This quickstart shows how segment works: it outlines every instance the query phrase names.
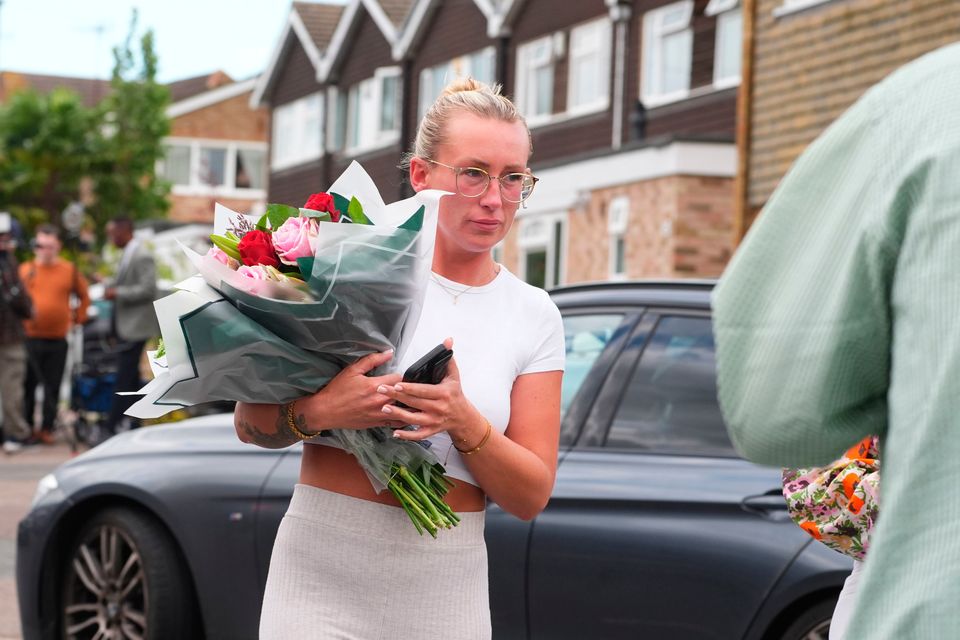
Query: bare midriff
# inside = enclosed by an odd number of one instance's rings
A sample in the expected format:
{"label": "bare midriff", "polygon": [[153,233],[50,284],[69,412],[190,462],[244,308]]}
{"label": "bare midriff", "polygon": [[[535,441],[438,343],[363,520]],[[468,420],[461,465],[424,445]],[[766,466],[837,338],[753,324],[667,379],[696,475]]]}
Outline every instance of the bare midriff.
{"label": "bare midriff", "polygon": [[[398,507],[401,506],[387,489],[378,494],[374,489],[366,475],[352,455],[334,447],[306,444],[303,448],[300,476],[300,483],[348,496]],[[478,487],[460,480],[452,479],[454,485],[445,497],[445,501],[454,511],[463,512],[482,511],[485,507],[485,496]]]}

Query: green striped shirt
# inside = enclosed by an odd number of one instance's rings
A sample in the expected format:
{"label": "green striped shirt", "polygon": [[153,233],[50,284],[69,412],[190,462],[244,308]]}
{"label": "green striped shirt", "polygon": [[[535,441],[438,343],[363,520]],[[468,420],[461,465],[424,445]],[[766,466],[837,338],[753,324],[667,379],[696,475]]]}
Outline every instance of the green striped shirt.
{"label": "green striped shirt", "polygon": [[960,44],[936,50],[897,71],[867,93],[812,144],[796,162],[745,239],[715,291],[713,298],[720,404],[736,447],[749,459],[776,466],[796,467],[826,464],[867,434],[880,435],[882,468],[879,517],[848,637],[887,640],[960,638]]}

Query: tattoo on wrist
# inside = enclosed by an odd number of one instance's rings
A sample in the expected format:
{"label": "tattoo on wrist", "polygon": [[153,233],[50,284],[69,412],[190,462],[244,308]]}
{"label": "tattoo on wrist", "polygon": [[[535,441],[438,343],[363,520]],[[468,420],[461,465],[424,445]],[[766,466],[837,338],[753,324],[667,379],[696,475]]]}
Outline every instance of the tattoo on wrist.
{"label": "tattoo on wrist", "polygon": [[290,432],[286,427],[286,416],[281,408],[280,414],[275,431],[270,433],[262,431],[255,425],[242,419],[239,423],[241,430],[249,437],[249,441],[261,447],[273,449],[278,449],[286,447],[300,440]]}

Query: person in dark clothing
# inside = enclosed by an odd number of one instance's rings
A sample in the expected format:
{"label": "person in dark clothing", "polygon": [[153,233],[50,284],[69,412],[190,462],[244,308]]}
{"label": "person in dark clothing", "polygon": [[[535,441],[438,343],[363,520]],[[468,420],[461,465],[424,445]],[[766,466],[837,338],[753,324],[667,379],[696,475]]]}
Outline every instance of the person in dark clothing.
{"label": "person in dark clothing", "polygon": [[31,301],[19,277],[17,262],[13,254],[14,244],[12,235],[13,221],[9,213],[0,212],[0,363],[0,400],[3,418],[3,450],[7,453],[16,452],[30,435],[30,430],[21,412],[23,388],[27,359],[24,338],[23,320],[30,318],[33,312]]}

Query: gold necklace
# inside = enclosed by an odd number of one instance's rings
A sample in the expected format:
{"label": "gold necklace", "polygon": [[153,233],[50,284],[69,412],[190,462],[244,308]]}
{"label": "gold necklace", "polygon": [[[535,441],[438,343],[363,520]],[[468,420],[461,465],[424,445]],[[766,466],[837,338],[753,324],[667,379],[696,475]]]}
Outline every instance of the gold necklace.
{"label": "gold necklace", "polygon": [[[460,296],[480,285],[470,285],[463,289],[458,289],[450,287],[441,282],[438,276],[431,272],[431,279],[449,295],[451,296],[454,305],[456,305]],[[500,265],[495,265],[494,278],[500,273]]]}
{"label": "gold necklace", "polygon": [[460,290],[449,287],[441,282],[437,276],[431,273],[431,277],[434,282],[443,289],[446,293],[452,297],[453,304],[456,305],[460,296],[476,287],[476,285],[472,285]]}

